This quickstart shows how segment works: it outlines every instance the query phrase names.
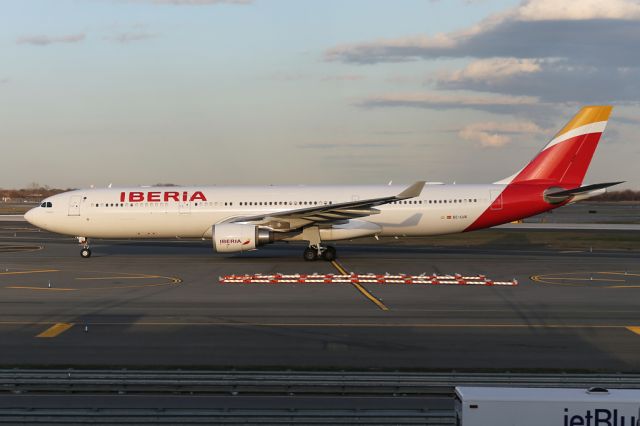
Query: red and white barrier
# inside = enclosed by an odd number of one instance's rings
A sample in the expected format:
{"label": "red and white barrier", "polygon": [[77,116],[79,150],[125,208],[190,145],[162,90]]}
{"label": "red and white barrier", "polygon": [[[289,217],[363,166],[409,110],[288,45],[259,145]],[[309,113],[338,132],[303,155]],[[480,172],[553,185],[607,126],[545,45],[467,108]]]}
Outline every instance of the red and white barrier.
{"label": "red and white barrier", "polygon": [[230,275],[219,277],[220,284],[347,284],[351,283],[358,284],[376,284],[441,285],[470,285],[493,286],[517,286],[518,282],[514,279],[510,281],[494,281],[483,275],[471,276],[463,276],[459,274],[449,275],[428,275],[424,274],[418,275],[396,274],[351,274],[347,275],[335,274],[274,274],[270,275],[260,274]]}

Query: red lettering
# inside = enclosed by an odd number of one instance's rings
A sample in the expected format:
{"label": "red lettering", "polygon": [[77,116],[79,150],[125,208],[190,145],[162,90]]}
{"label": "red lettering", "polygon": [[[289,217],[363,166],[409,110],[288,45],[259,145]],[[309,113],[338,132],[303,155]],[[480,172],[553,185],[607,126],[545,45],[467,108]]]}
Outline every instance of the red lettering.
{"label": "red lettering", "polygon": [[130,192],[129,195],[129,202],[139,202],[144,201],[144,193],[142,192]]}
{"label": "red lettering", "polygon": [[164,202],[169,202],[167,201],[172,200],[178,202],[179,200],[179,192],[175,192],[169,191],[171,192],[165,192],[164,195]]}
{"label": "red lettering", "polygon": [[190,201],[192,202],[198,200],[203,201],[207,201],[206,197],[204,195],[201,191],[197,191],[191,196]]}
{"label": "red lettering", "polygon": [[[164,200],[164,202],[173,201],[179,202],[181,198],[185,202],[190,201],[188,202],[201,201],[205,202],[208,200],[202,191],[196,191],[190,196],[187,191],[181,192],[173,191],[163,192],[156,191],[152,192],[128,192],[128,202],[142,202],[146,201],[151,202],[160,202]],[[120,201],[123,202],[127,199],[127,193],[121,191],[120,196]]]}

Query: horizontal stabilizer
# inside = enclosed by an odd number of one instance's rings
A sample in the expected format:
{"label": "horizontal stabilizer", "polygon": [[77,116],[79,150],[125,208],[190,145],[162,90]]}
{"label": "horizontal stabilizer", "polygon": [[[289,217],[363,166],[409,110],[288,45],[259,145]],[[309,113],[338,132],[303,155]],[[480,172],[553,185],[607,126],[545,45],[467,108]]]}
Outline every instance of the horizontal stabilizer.
{"label": "horizontal stabilizer", "polygon": [[619,181],[621,182],[603,183],[590,185],[577,188],[544,194],[548,197],[559,198],[563,198],[585,193],[591,192],[597,190],[603,189],[620,184],[625,182],[623,181]]}
{"label": "horizontal stabilizer", "polygon": [[544,194],[546,200],[553,202],[560,202],[566,200],[567,198],[600,190],[624,183],[624,181],[617,182],[597,183],[592,185],[582,186],[578,188],[564,190],[560,191],[550,192]]}

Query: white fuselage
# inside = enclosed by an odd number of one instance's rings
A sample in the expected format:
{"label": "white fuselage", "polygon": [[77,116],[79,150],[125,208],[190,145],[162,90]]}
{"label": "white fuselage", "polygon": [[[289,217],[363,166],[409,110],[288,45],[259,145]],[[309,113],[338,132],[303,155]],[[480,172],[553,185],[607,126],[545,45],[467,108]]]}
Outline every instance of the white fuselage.
{"label": "white fuselage", "polygon": [[[394,186],[237,186],[233,187],[155,187],[77,190],[53,196],[43,201],[43,206],[32,210],[25,217],[36,226],[61,234],[99,238],[211,238],[211,226],[233,218],[302,208],[329,203],[333,204],[395,195],[405,187]],[[426,236],[461,232],[468,228],[492,203],[504,191],[505,185],[457,185],[427,184],[418,197],[377,207],[379,213],[356,220],[377,225],[375,235],[386,236]]]}

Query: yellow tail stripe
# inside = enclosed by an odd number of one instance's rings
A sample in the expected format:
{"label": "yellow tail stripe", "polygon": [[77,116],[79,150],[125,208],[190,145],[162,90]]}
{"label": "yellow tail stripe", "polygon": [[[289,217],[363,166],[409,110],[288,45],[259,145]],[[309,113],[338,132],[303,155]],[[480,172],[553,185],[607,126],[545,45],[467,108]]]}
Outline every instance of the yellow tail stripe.
{"label": "yellow tail stripe", "polygon": [[612,106],[585,106],[573,118],[573,119],[566,124],[564,128],[557,133],[555,137],[557,137],[572,130],[589,124],[603,121],[607,121],[613,108]]}

